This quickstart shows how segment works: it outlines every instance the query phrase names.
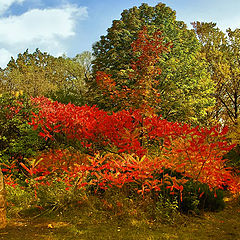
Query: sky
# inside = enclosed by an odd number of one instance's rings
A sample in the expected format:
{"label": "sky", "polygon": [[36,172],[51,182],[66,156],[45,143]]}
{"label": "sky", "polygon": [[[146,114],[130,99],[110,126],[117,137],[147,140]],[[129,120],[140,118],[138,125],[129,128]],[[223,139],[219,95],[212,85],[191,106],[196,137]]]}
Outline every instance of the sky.
{"label": "sky", "polygon": [[[91,51],[92,44],[100,39],[100,35],[106,35],[107,28],[111,27],[113,20],[121,18],[121,12],[134,6],[140,6],[143,2],[153,7],[160,2],[155,0],[83,0],[0,0],[0,67],[5,68],[11,57],[16,59],[18,54],[23,52],[27,49],[32,53],[37,48],[54,56],[60,56],[64,54],[71,58],[84,51]],[[194,21],[215,22],[220,29],[224,31],[229,27],[233,30],[240,27],[240,0],[162,0],[161,2],[165,4],[176,11],[177,20],[184,21],[190,27],[190,23]]]}

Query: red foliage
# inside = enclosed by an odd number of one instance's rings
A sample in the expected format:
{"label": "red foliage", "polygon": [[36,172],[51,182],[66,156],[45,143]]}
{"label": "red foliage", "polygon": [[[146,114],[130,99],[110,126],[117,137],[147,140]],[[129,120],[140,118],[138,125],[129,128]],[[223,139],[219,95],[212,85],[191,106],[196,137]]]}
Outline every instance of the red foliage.
{"label": "red foliage", "polygon": [[95,107],[84,106],[80,107],[72,104],[65,105],[57,102],[53,102],[46,98],[42,97],[33,99],[34,103],[38,104],[40,110],[38,116],[35,113],[30,124],[36,129],[41,126],[40,136],[46,139],[49,138],[54,139],[54,134],[60,132],[66,135],[70,139],[79,140],[83,147],[87,148],[91,151],[97,150],[103,150],[107,148],[117,147],[119,152],[125,152],[132,153],[134,152],[142,156],[146,151],[140,144],[136,130],[141,122],[142,120],[141,114],[137,111],[123,111],[110,114]]}
{"label": "red foliage", "polygon": [[[96,79],[97,83],[102,90],[104,94],[109,96],[113,102],[120,104],[122,109],[127,109],[132,108],[141,110],[144,115],[149,115],[154,113],[159,105],[160,100],[160,96],[158,88],[159,84],[158,76],[161,74],[161,70],[158,65],[158,64],[163,52],[168,52],[170,44],[169,43],[165,44],[163,41],[162,34],[159,30],[154,32],[152,36],[149,35],[146,26],[139,33],[137,39],[131,44],[133,56],[133,59],[131,64],[131,68],[127,75],[128,81],[123,79],[120,81],[111,77],[113,76],[100,71],[96,73]],[[130,81],[133,84],[129,84]]]}
{"label": "red foliage", "polygon": [[[163,169],[170,169],[181,174],[182,178],[177,180],[174,176],[163,175],[163,178],[169,178],[167,186],[172,191],[177,190],[182,192],[182,185],[188,178],[206,184],[212,189],[227,186],[233,192],[239,192],[239,182],[236,178],[232,176],[231,169],[226,168],[225,160],[221,157],[230,150],[233,146],[229,145],[225,137],[227,131],[226,127],[220,131],[219,127],[214,127],[210,129],[204,128],[192,128],[188,124],[173,123],[156,116],[152,117],[143,117],[139,111],[122,111],[110,114],[95,107],[84,106],[80,107],[70,104],[66,105],[51,101],[45,98],[36,98],[31,100],[39,106],[39,114],[34,116],[30,124],[42,130],[41,137],[54,139],[57,134],[64,134],[67,138],[74,139],[81,142],[82,146],[89,150],[92,154],[96,154],[100,150],[121,153],[135,154],[141,158],[150,151],[149,143],[157,145],[158,153],[158,157],[153,158],[147,157],[140,161],[139,158],[110,156],[101,157],[88,157],[86,162],[81,165],[77,164],[74,169],[70,170],[68,176],[83,176],[87,173],[96,177],[90,182],[78,181],[81,186],[92,184],[104,188],[111,186],[121,187],[125,184],[133,181],[139,183],[143,187],[137,191],[143,193],[152,189],[160,190],[163,183],[154,176],[163,172]],[[55,160],[59,162],[64,162],[60,153],[56,153]],[[47,162],[51,162],[48,157],[43,166],[47,166]]]}

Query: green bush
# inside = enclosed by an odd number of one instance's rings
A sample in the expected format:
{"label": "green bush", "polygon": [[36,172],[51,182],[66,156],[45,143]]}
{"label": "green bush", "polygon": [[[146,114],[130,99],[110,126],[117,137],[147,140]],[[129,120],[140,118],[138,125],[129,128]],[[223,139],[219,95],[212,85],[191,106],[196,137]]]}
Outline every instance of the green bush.
{"label": "green bush", "polygon": [[37,109],[32,106],[30,98],[28,96],[17,93],[15,94],[5,94],[0,95],[0,159],[0,163],[4,169],[6,165],[10,165],[17,160],[24,161],[24,159],[34,156],[37,152],[47,148],[49,144],[43,139],[38,136],[38,131],[33,130],[31,126],[28,123],[30,120],[32,113],[33,112],[37,113]]}
{"label": "green bush", "polygon": [[211,191],[208,186],[208,185],[197,182],[189,181],[184,186],[184,188],[182,194],[182,202],[180,202],[180,210],[184,212],[192,212],[199,213],[199,210],[207,210],[214,211],[221,210],[225,207],[225,203],[223,199],[224,197],[224,191],[220,189],[213,190]]}
{"label": "green bush", "polygon": [[224,157],[226,159],[228,159],[227,164],[229,168],[230,166],[233,170],[234,171],[238,174],[240,174],[240,145],[237,145],[237,146],[228,152]]}

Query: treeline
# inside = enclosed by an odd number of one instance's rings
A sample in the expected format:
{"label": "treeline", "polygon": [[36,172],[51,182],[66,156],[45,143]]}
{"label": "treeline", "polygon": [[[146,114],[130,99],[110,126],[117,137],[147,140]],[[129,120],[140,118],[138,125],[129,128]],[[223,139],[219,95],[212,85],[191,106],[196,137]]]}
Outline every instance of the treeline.
{"label": "treeline", "polygon": [[22,91],[26,94],[34,97],[39,96],[46,96],[65,103],[70,102],[80,105],[85,104],[84,99],[87,88],[86,79],[91,77],[91,68],[92,54],[87,51],[77,55],[73,58],[68,58],[64,56],[56,58],[37,49],[34,53],[30,53],[27,49],[23,54],[19,53],[16,60],[12,58],[5,69],[1,69],[1,80],[0,84],[2,92]]}
{"label": "treeline", "polygon": [[[122,104],[127,95],[119,95],[117,99],[113,97],[116,92],[128,89],[134,90],[137,96],[144,93],[135,90],[142,88],[154,90],[151,94],[158,96],[158,100],[154,107],[158,109],[157,114],[171,121],[177,121],[203,125],[217,123],[233,126],[238,124],[240,90],[239,86],[240,78],[240,29],[228,29],[226,34],[213,23],[204,23],[196,22],[192,23],[193,29],[189,30],[184,22],[176,20],[176,13],[164,4],[160,3],[153,7],[146,4],[123,11],[121,20],[115,20],[105,36],[101,36],[100,40],[93,45],[93,54],[89,52],[84,52],[73,58],[63,57],[54,57],[37,49],[34,53],[25,52],[18,55],[17,59],[11,59],[6,68],[0,71],[0,92],[22,91],[30,96],[46,96],[63,103],[71,102],[77,105],[95,105],[105,110],[116,111],[133,107]],[[146,58],[142,60],[148,65],[142,73],[145,77],[144,84],[140,78],[140,70],[137,77],[134,67],[144,51],[149,51],[147,56],[153,56],[154,48],[148,50],[143,45],[141,49],[133,49],[132,44],[144,28],[146,28],[145,37],[150,45],[155,43],[151,40],[157,31],[162,44],[166,49],[157,56],[153,62]],[[114,89],[106,88],[110,82],[104,76],[111,77]],[[152,69],[159,69],[153,75]],[[156,51],[159,45],[154,45]]]}

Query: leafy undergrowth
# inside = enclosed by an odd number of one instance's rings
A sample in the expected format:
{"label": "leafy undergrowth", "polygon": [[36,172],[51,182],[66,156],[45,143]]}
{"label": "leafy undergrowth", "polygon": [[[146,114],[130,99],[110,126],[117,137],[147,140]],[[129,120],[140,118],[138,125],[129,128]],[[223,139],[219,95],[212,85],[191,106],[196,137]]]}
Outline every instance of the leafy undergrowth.
{"label": "leafy undergrowth", "polygon": [[32,216],[38,214],[35,212],[29,212],[17,218],[10,218],[8,225],[5,229],[0,230],[0,239],[26,239],[30,240],[59,239],[125,239],[133,240],[138,239],[161,239],[204,240],[213,239],[222,240],[240,240],[240,206],[239,202],[228,202],[227,206],[223,211],[217,212],[205,212],[198,216],[188,215],[182,215],[174,216],[170,222],[166,223],[145,218],[145,215],[138,218],[114,214],[104,209],[98,209],[84,206],[77,208],[69,208],[63,211],[52,212],[35,218]]}

